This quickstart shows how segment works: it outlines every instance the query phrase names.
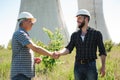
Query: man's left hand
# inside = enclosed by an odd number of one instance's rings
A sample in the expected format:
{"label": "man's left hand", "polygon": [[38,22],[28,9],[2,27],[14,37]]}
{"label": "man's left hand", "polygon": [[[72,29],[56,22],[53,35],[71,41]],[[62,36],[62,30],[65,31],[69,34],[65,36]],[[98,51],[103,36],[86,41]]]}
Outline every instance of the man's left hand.
{"label": "man's left hand", "polygon": [[34,61],[37,65],[38,64],[43,60],[41,58],[37,57],[35,59],[34,57]]}
{"label": "man's left hand", "polygon": [[105,67],[103,65],[100,69],[101,78],[102,77],[106,76],[105,75]]}

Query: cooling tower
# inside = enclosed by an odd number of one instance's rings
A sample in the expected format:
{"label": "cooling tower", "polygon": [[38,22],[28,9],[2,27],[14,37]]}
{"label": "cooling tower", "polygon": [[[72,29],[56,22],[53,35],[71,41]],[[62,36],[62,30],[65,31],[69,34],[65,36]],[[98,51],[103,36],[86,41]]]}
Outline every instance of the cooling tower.
{"label": "cooling tower", "polygon": [[[49,29],[54,32],[55,30],[55,28],[61,29],[61,31],[65,38],[65,42],[67,42],[69,38],[69,35],[65,24],[64,23],[63,16],[62,14],[59,0],[21,0],[20,12],[19,13],[24,11],[29,12],[36,18],[37,18],[37,22],[34,24],[32,30],[28,33],[30,33],[30,36],[32,39],[39,40],[45,43],[45,44],[49,42],[49,39],[47,35],[43,30],[43,27],[47,28],[48,29]],[[16,29],[18,28],[18,24],[17,23],[17,27]]]}
{"label": "cooling tower", "polygon": [[94,28],[100,31],[101,31],[101,32],[103,36],[104,41],[110,39],[110,38],[105,22],[103,12],[103,1],[101,0],[78,0],[78,9],[86,9],[90,12],[91,16],[91,20],[90,21],[89,26]]}

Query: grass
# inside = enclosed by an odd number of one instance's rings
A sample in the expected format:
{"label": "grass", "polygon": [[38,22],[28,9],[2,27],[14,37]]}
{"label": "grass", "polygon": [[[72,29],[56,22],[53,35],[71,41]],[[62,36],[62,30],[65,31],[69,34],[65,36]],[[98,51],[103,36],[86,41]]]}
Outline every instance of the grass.
{"label": "grass", "polygon": [[[119,69],[120,63],[120,53],[119,55],[120,51],[120,47],[116,46],[113,47],[111,52],[107,53],[108,55],[106,61],[106,74],[104,78],[101,78],[99,74],[99,80],[120,80],[120,67]],[[97,63],[98,69],[99,71],[100,65],[100,59],[96,61],[99,63]]]}
{"label": "grass", "polygon": [[11,50],[4,49],[0,49],[0,80],[9,80],[10,78],[10,72],[11,58]]}
{"label": "grass", "polygon": [[[60,63],[59,63],[55,66],[57,67],[54,67],[53,71],[45,73],[46,74],[42,73],[42,66],[41,64],[37,65],[36,66],[36,75],[34,79],[35,80],[74,80],[74,76],[73,72],[74,64],[75,51],[73,51],[72,54],[65,56],[60,57],[60,59],[58,59],[62,62]],[[119,55],[120,51],[120,46],[118,47],[119,46],[114,46],[111,51],[111,52],[108,53],[106,64],[106,76],[103,78],[100,77],[100,74],[99,76],[99,80],[120,80],[120,54]],[[4,49],[0,49],[0,80],[9,80],[10,78],[10,74],[11,58],[11,50]],[[98,73],[99,73],[99,69],[101,65],[100,59],[97,59],[97,61]]]}

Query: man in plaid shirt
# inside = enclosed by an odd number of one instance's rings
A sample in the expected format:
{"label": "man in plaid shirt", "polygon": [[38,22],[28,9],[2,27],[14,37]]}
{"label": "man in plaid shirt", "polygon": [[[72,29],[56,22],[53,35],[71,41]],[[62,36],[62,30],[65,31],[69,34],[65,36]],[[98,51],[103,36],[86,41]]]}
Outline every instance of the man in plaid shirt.
{"label": "man in plaid shirt", "polygon": [[55,54],[46,50],[41,47],[37,46],[32,42],[28,33],[28,31],[30,31],[32,27],[32,25],[35,23],[36,19],[32,16],[33,15],[27,12],[22,12],[19,16],[18,20],[19,24],[19,29],[13,34],[12,41],[12,58],[11,73],[11,80],[31,80],[35,75],[34,57],[34,55],[32,51],[32,50],[40,54],[50,56],[54,58],[56,58],[58,57],[53,55]]}
{"label": "man in plaid shirt", "polygon": [[87,10],[83,9],[79,10],[76,16],[77,17],[77,21],[79,30],[78,31],[73,33],[71,36],[70,42],[69,43],[64,49],[57,52],[55,53],[58,54],[59,54],[59,56],[68,54],[69,52],[70,54],[74,47],[76,48],[76,54],[75,61],[74,72],[75,80],[96,80],[98,79],[98,75],[96,67],[97,51],[97,46],[99,49],[99,53],[100,51],[99,57],[100,55],[102,65],[100,71],[102,78],[105,74],[105,65],[106,53],[105,48],[104,46],[101,32],[89,27],[88,25],[89,21],[91,18],[90,14]]}

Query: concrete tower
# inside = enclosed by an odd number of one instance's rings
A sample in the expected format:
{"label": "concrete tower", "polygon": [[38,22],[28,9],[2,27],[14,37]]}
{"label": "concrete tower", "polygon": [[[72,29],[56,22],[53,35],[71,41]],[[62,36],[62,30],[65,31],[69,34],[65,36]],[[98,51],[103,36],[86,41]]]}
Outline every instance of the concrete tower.
{"label": "concrete tower", "polygon": [[[43,27],[44,27],[51,30],[52,31],[56,30],[55,29],[55,28],[59,28],[63,30],[61,31],[63,34],[65,38],[65,41],[67,41],[69,37],[67,29],[65,23],[64,25],[64,21],[62,17],[63,17],[61,10],[60,4],[59,0],[21,0],[20,12],[26,11],[27,12],[31,12],[29,13],[33,14],[34,17],[37,18],[37,21],[33,26],[32,30],[29,32],[32,39],[39,40],[45,43],[48,43],[49,41],[49,39],[45,32],[43,31]],[[17,23],[17,27],[16,29],[18,28],[18,24]]]}
{"label": "concrete tower", "polygon": [[89,25],[94,28],[100,31],[101,31],[102,35],[103,35],[103,39],[106,40],[110,39],[110,36],[109,36],[107,28],[105,22],[103,12],[103,1],[101,0],[78,0],[78,9],[86,9],[90,12],[91,16],[91,19]]}

